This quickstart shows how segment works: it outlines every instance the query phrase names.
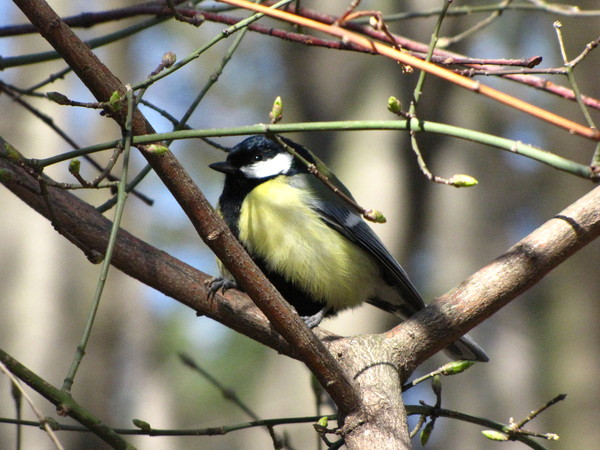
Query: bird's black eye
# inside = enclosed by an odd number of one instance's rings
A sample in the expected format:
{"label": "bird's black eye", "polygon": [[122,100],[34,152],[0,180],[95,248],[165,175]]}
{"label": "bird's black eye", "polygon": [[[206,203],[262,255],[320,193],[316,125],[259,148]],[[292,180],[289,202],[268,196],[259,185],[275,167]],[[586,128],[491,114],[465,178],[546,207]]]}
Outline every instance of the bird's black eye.
{"label": "bird's black eye", "polygon": [[252,161],[255,162],[262,161],[263,159],[263,155],[259,154],[257,154],[253,156]]}

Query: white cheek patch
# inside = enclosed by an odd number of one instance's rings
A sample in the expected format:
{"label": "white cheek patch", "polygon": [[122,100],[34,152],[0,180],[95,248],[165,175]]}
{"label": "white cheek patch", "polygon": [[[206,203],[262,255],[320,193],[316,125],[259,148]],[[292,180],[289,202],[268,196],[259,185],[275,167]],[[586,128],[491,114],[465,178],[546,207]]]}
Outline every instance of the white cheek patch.
{"label": "white cheek patch", "polygon": [[240,170],[249,178],[255,178],[257,179],[270,177],[285,173],[290,169],[293,161],[293,156],[286,152],[276,154],[273,158],[256,162],[250,165],[241,168]]}

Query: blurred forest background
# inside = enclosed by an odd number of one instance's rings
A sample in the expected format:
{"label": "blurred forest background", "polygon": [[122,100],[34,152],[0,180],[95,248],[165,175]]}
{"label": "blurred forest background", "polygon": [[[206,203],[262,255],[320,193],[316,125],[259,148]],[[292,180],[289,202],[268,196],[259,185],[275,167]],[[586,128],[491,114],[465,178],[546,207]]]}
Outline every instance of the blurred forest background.
{"label": "blurred forest background", "polygon": [[[405,131],[308,132],[289,136],[322,156],[362,204],[385,212],[389,223],[374,227],[428,301],[447,291],[592,188],[593,184],[522,157],[461,140],[421,134],[419,143],[432,172],[443,177],[464,172],[480,180],[475,188],[459,189],[428,182],[419,171]],[[73,396],[111,426],[132,428],[131,419],[143,419],[156,428],[194,428],[241,423],[250,419],[201,376],[182,364],[178,355],[184,352],[243,399],[262,418],[315,415],[309,372],[302,366],[192,311],[112,269],[90,345],[73,388]],[[514,416],[517,421],[561,392],[569,396],[536,419],[528,428],[560,434],[560,441],[543,443],[552,449],[595,448],[600,440],[600,385],[595,381],[600,370],[600,246],[596,242],[574,256],[534,287],[470,333],[492,358],[489,364],[479,364],[460,376],[444,379],[443,406],[503,422]],[[385,106],[391,94],[408,106],[418,74],[404,75],[397,64],[383,57],[304,46],[249,32],[219,79],[188,122],[192,128],[218,128],[266,122],[275,96],[283,97],[285,122],[394,119]],[[62,384],[82,332],[100,272],[80,251],[52,229],[49,223],[5,189],[0,187],[0,347],[58,387]],[[419,117],[481,131],[536,145],[587,165],[594,144],[518,112],[429,76],[419,107]],[[560,19],[568,55],[572,58],[599,35],[600,15],[572,17],[535,9],[508,9],[489,26],[449,47],[453,51],[481,58],[524,58],[543,55],[542,68],[560,67],[562,62],[553,22]],[[156,202],[151,208],[130,195],[123,228],[207,273],[217,274],[215,261],[157,177],[150,174],[138,188]],[[171,19],[123,40],[93,50],[124,83],[142,81],[157,66],[164,52],[173,51],[179,60],[217,35],[226,26],[208,22],[197,28]],[[194,62],[150,88],[144,97],[179,118],[218,66],[232,40],[230,36]],[[0,134],[29,157],[41,158],[71,150],[53,130],[5,95],[0,95]],[[99,118],[97,111],[56,105],[42,98],[27,98],[82,147],[121,137],[113,121]],[[265,429],[252,429],[215,437],[129,437],[140,448],[265,449],[273,445]],[[176,141],[171,148],[214,204],[222,187],[223,178],[206,167],[224,154],[199,140]],[[519,443],[491,443],[481,435],[479,426],[438,419],[428,449],[525,448]],[[394,319],[365,305],[324,323],[324,328],[346,335],[387,330]],[[582,123],[583,119],[575,103],[505,80],[487,77],[482,82]],[[7,68],[1,81],[27,88],[64,69],[65,63],[59,59],[37,64]],[[38,34],[0,39],[0,53],[4,58],[51,49]],[[52,0],[50,5],[63,17],[87,11],[100,11],[142,2]],[[582,93],[600,98],[599,55],[594,52],[575,69]],[[394,33],[428,43],[436,16],[387,22]],[[364,1],[359,8],[389,13],[421,11],[442,6],[442,1]],[[82,101],[94,100],[73,73],[43,88]],[[316,437],[311,425],[282,426],[295,449],[316,448]],[[446,17],[441,35],[454,36],[486,18],[489,13]],[[105,448],[105,444],[89,433],[57,432],[66,448]],[[122,29],[147,19],[138,17],[74,31],[85,40]],[[10,382],[0,376],[0,417],[15,417]],[[32,427],[23,430],[23,448],[51,448],[45,433]],[[340,16],[349,1],[303,1],[301,6]],[[12,2],[2,2],[0,27],[28,22]],[[15,426],[0,423],[0,449],[15,448]],[[141,107],[158,132],[171,131],[171,124],[157,113]],[[429,387],[408,392],[404,402],[434,401]],[[85,191],[78,194],[96,206],[106,201],[107,191]],[[419,368],[417,375],[431,371],[448,360],[438,355]],[[72,181],[64,164],[48,171],[57,180]],[[48,416],[57,417],[53,407],[32,393],[38,407]],[[598,8],[596,0],[576,2],[581,9]],[[146,163],[134,153],[132,167],[138,170]],[[92,179],[96,172],[83,163],[82,173]],[[290,30],[288,25],[262,19],[264,23]],[[457,6],[495,2],[453,2]],[[247,18],[247,12],[237,10],[230,15]],[[230,146],[241,138],[219,139]],[[35,419],[26,405],[23,416]]]}

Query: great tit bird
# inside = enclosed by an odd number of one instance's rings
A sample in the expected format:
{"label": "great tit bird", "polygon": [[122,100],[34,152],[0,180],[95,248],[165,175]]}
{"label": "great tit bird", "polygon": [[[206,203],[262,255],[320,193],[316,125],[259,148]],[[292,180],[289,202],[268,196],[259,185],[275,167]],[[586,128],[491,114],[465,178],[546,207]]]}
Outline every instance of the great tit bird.
{"label": "great tit bird", "polygon": [[[219,199],[218,210],[231,230],[266,276],[311,328],[317,326],[324,317],[332,316],[344,309],[356,307],[364,301],[406,319],[426,306],[405,272],[362,218],[353,208],[309,172],[307,165],[270,138],[258,135],[246,139],[231,149],[225,161],[208,166],[226,175],[223,191]],[[466,334],[447,349],[453,358],[469,360],[488,361],[487,354]],[[338,189],[351,198],[350,192],[310,151],[286,138],[277,137],[308,162],[315,165]],[[223,277],[212,284],[212,290],[227,289],[237,286],[223,267]]]}

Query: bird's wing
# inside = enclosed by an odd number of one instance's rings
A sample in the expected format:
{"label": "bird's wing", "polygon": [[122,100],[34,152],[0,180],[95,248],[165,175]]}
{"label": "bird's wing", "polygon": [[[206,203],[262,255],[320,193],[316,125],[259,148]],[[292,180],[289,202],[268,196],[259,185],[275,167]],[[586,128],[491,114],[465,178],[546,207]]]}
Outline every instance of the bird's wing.
{"label": "bird's wing", "polygon": [[[312,198],[311,206],[321,217],[323,221],[378,260],[381,265],[384,278],[387,283],[396,287],[399,291],[403,300],[408,308],[401,311],[403,316],[410,316],[425,306],[420,295],[400,265],[387,250],[384,245],[372,230],[363,220],[361,216],[315,178],[311,180],[304,179],[319,195]],[[385,302],[374,300],[372,304],[395,313],[396,309],[391,305],[386,306]]]}

